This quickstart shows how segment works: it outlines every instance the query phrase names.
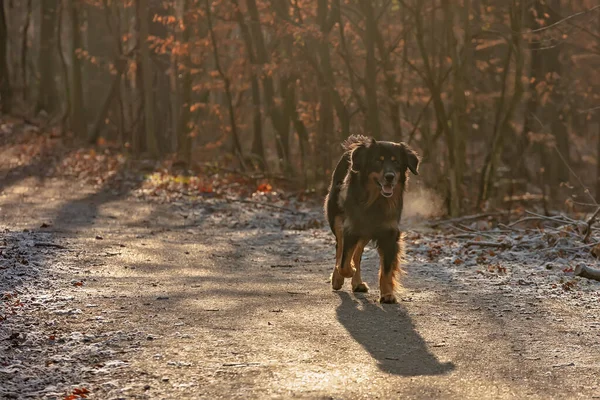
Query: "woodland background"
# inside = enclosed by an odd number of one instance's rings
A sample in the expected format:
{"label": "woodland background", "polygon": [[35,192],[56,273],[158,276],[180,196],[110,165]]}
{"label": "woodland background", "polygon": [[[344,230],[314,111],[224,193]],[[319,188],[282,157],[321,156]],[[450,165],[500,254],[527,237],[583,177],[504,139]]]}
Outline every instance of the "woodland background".
{"label": "woodland background", "polygon": [[113,147],[131,157],[170,160],[172,165],[192,173],[207,163],[322,193],[341,151],[340,142],[351,133],[369,134],[379,139],[407,142],[422,155],[421,180],[443,197],[449,214],[534,204],[570,210],[595,205],[600,193],[600,4],[591,0],[461,0],[163,0],[0,0],[0,97],[2,112],[60,127],[60,137],[80,146],[90,144]]}

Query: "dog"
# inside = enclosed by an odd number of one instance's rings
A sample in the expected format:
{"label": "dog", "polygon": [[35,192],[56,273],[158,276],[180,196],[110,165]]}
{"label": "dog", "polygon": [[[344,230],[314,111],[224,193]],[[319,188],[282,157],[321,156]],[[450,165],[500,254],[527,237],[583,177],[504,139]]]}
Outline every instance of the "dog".
{"label": "dog", "polygon": [[336,262],[331,278],[332,289],[337,290],[342,288],[345,278],[352,278],[352,291],[357,292],[368,292],[369,288],[362,280],[360,269],[361,259],[364,248],[370,241],[376,242],[380,258],[379,282],[381,303],[397,303],[395,292],[403,248],[399,225],[403,206],[403,195],[408,179],[408,171],[418,176],[419,156],[405,143],[398,143],[383,141],[360,135],[351,135],[342,145],[344,152],[333,173],[324,207],[325,216],[336,239]]}

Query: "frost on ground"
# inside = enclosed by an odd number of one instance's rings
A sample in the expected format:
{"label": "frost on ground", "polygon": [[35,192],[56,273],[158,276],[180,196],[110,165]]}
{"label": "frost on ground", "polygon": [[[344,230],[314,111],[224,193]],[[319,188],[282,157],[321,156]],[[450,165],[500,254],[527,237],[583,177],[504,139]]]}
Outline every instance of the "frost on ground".
{"label": "frost on ground", "polygon": [[[137,329],[119,324],[115,315],[118,310],[107,310],[100,304],[87,298],[84,286],[92,285],[90,272],[98,258],[116,255],[105,250],[95,250],[76,237],[63,239],[42,229],[15,232],[6,228],[0,235],[0,398],[55,398],[93,394],[101,398],[118,398],[150,390],[150,384],[136,384],[135,372],[129,360],[148,343],[161,337],[141,328]],[[561,299],[575,307],[597,308],[600,301],[600,282],[573,276],[573,271],[580,264],[594,267],[599,264],[590,251],[599,239],[595,231],[589,243],[583,243],[576,223],[568,221],[537,229],[491,227],[488,223],[475,222],[469,226],[446,228],[442,231],[427,228],[426,221],[409,221],[406,238],[406,280],[409,287],[446,284],[460,291],[500,293],[516,300],[493,311],[501,315],[508,312],[529,313],[520,298]],[[323,224],[320,208],[281,200],[254,198],[244,201],[237,199],[190,199],[161,206],[168,219],[179,219],[188,230],[177,234],[172,240],[186,241],[181,237],[204,231],[218,232],[233,241],[239,238],[256,263],[275,270],[293,268],[295,263],[319,268],[333,259],[333,237]],[[161,352],[152,357],[166,368],[190,368],[194,363],[176,359],[164,359]],[[377,266],[377,252],[370,246],[364,254],[364,268],[374,276]],[[591,329],[600,329],[600,319],[591,319],[586,322]],[[322,284],[325,289],[329,268],[322,268]],[[410,301],[412,295],[409,288],[403,294],[403,301]],[[208,257],[234,257],[222,255],[217,250]],[[151,240],[152,231],[137,236]],[[120,223],[125,226],[131,223],[122,215]],[[273,243],[289,243],[283,248],[273,247]],[[110,298],[109,294],[98,289],[103,299]],[[178,339],[190,337],[178,332]],[[163,372],[154,371],[158,380]],[[172,378],[162,377],[165,384]]]}
{"label": "frost on ground", "polygon": [[[0,236],[0,399],[42,398],[62,398],[70,393],[85,394],[90,382],[126,366],[126,362],[121,360],[122,352],[112,349],[110,344],[121,336],[131,336],[129,340],[135,339],[136,334],[126,334],[122,332],[108,332],[98,335],[69,329],[70,322],[82,317],[84,308],[93,309],[97,305],[80,303],[71,292],[83,284],[77,277],[83,273],[81,263],[77,262],[78,252],[67,248],[51,234],[27,231],[13,232],[5,228]],[[103,320],[100,310],[98,315],[90,318],[96,320]]]}
{"label": "frost on ground", "polygon": [[[212,180],[157,174],[144,181],[127,177],[124,159],[105,162],[108,155],[80,151],[60,164],[71,176],[84,177],[87,183],[51,176],[42,166],[7,175],[0,198],[4,226],[0,234],[0,398],[149,398],[248,398],[287,398],[303,393],[309,398],[372,398],[401,392],[412,398],[431,398],[451,387],[460,398],[481,398],[481,394],[501,386],[506,393],[529,394],[552,390],[581,390],[583,397],[600,393],[593,376],[600,366],[597,339],[600,333],[600,282],[575,276],[578,267],[598,268],[600,233],[596,227],[585,241],[585,223],[563,216],[545,217],[528,213],[520,223],[502,225],[496,215],[458,221],[434,221],[429,216],[442,208],[436,196],[423,190],[407,195],[404,288],[397,308],[377,304],[378,253],[370,244],[363,255],[363,275],[372,293],[352,295],[347,284],[342,291],[333,294],[327,281],[334,262],[334,239],[322,215],[320,200],[277,192],[265,184],[250,186],[231,176],[213,175]],[[525,370],[530,383],[513,386]]]}

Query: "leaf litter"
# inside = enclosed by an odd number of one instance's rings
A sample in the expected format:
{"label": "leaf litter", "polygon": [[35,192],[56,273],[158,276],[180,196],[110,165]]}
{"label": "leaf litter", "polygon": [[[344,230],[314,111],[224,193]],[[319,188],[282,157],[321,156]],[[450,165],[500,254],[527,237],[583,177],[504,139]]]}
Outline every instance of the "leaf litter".
{"label": "leaf litter", "polygon": [[[81,261],[65,256],[76,250],[72,244],[61,241],[52,232],[36,231],[15,232],[6,229],[0,233],[0,384],[0,398],[85,398],[98,390],[105,394],[120,393],[124,390],[115,378],[130,367],[126,354],[136,350],[136,344],[155,336],[141,331],[105,330],[101,333],[72,331],[70,322],[85,319],[101,324],[111,324],[110,317],[93,314],[96,306],[83,303],[73,294],[86,284],[82,279],[73,280],[81,271]],[[417,279],[432,285],[442,281],[461,290],[484,290],[541,298],[555,298],[580,305],[597,307],[600,300],[600,282],[574,275],[581,267],[598,268],[600,230],[584,220],[557,214],[550,217],[532,213],[510,223],[500,223],[502,212],[491,216],[475,216],[443,221],[407,221],[405,268],[408,280]],[[289,248],[296,258],[300,253],[304,265],[333,259],[333,238],[324,223],[319,198],[311,194],[288,191],[263,179],[222,171],[214,166],[203,167],[196,175],[174,173],[167,163],[134,163],[110,148],[69,151],[51,138],[36,141],[36,147],[21,155],[17,162],[24,164],[43,157],[60,161],[59,167],[51,168],[46,175],[73,176],[84,183],[111,190],[129,190],[140,201],[166,203],[174,216],[180,215],[192,229],[210,227],[233,231],[255,231],[263,234],[251,245],[264,247],[269,254],[270,241],[291,234],[297,235],[304,250]],[[282,262],[279,253],[273,252],[273,257],[261,261],[282,272],[295,267],[293,263]],[[370,245],[364,253],[365,260],[376,267],[378,254]],[[187,367],[184,361],[167,361],[171,367]],[[126,349],[118,346],[124,341],[134,343]],[[145,175],[139,173],[149,167],[154,171]],[[230,366],[252,365],[254,363],[234,363]],[[57,156],[57,148],[61,149],[63,156]]]}

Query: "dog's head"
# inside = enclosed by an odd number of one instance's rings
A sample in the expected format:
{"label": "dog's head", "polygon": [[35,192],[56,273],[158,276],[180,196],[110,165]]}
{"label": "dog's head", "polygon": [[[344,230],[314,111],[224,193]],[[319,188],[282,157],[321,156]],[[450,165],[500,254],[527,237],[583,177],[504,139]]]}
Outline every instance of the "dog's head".
{"label": "dog's head", "polygon": [[354,143],[351,149],[351,171],[358,173],[375,183],[380,189],[381,196],[390,197],[394,194],[394,189],[398,183],[405,183],[408,169],[414,174],[418,176],[418,169],[419,159],[416,153],[405,143],[398,143],[383,141],[376,141],[375,139],[363,137],[360,141]]}

